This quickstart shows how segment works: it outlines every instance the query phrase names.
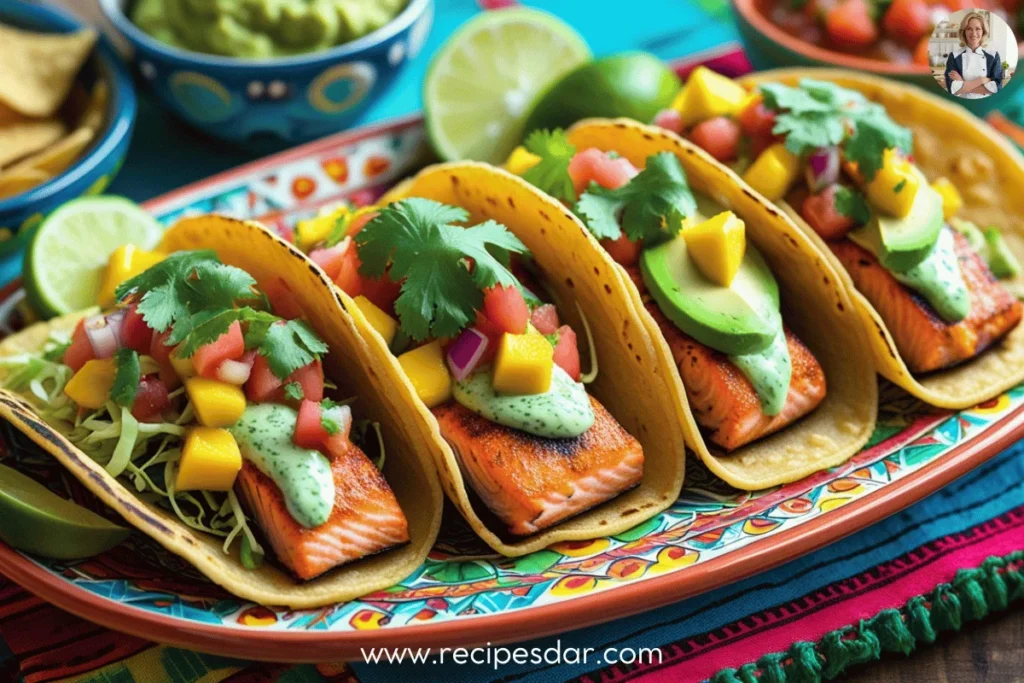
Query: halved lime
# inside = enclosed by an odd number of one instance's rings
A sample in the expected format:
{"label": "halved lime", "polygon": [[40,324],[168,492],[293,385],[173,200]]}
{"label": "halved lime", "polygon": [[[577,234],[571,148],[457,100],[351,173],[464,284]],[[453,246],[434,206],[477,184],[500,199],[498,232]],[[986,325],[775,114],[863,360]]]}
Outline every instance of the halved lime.
{"label": "halved lime", "polygon": [[658,112],[670,105],[681,87],[680,79],[665,63],[649,53],[639,52],[628,52],[605,57],[583,65],[566,75],[551,87],[536,104],[527,120],[524,133],[540,128],[565,128],[581,119],[589,117],[627,117],[649,124]]}
{"label": "halved lime", "polygon": [[483,13],[467,22],[446,41],[428,66],[423,95],[428,134],[438,155],[445,160],[470,159],[501,163],[521,140],[524,122],[536,100],[554,81],[591,58],[590,51],[585,42],[571,27],[547,13],[527,8],[517,8]]}
{"label": "halved lime", "polygon": [[127,199],[110,196],[77,198],[59,207],[44,220],[37,230],[26,252],[24,267],[24,282],[30,303],[43,319],[66,314],[95,305],[109,255],[119,246],[130,244],[146,249],[153,248],[159,243],[163,229],[157,221],[140,207]]}
{"label": "halved lime", "polygon": [[0,465],[0,539],[20,550],[56,559],[79,559],[99,554],[123,542],[130,535],[130,530],[115,524],[89,510],[59,496],[29,477],[7,466]]}

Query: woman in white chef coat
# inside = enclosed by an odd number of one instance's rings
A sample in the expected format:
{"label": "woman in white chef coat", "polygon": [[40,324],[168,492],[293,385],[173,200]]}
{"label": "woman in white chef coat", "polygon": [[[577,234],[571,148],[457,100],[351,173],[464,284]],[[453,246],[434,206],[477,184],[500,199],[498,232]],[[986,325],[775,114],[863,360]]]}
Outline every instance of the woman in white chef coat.
{"label": "woman in white chef coat", "polygon": [[999,91],[1004,77],[1004,72],[999,52],[991,53],[982,49],[982,44],[989,33],[984,17],[979,12],[969,12],[960,23],[959,34],[960,42],[963,47],[950,53],[947,60],[945,75],[946,88],[951,94],[968,99],[977,99],[986,97]]}

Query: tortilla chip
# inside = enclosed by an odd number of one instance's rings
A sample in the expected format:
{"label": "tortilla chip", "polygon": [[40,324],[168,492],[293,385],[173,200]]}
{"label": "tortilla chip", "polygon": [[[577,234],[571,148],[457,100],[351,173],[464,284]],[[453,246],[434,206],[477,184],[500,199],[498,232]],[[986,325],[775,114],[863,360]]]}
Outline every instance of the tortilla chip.
{"label": "tortilla chip", "polygon": [[88,103],[85,108],[79,120],[79,127],[89,128],[97,132],[102,128],[105,116],[109,93],[106,82],[102,81],[97,81],[89,97]]}
{"label": "tortilla chip", "polygon": [[[190,564],[212,581],[238,597],[264,605],[281,605],[299,609],[322,607],[349,600],[395,585],[417,570],[425,561],[440,528],[443,495],[428,446],[410,422],[408,407],[413,399],[405,385],[384,382],[375,354],[368,349],[349,318],[343,315],[330,281],[318,269],[311,269],[302,253],[256,223],[215,216],[201,216],[183,220],[166,232],[160,249],[168,252],[189,249],[213,249],[225,263],[246,269],[263,288],[272,283],[286,283],[309,322],[331,349],[323,361],[325,374],[337,383],[341,395],[358,397],[358,415],[379,423],[388,449],[383,472],[409,522],[410,543],[348,564],[308,581],[298,581],[271,560],[254,570],[246,570],[239,559],[237,542],[228,555],[222,551],[223,539],[188,527],[171,512],[138,498],[130,484],[110,476],[103,467],[38,417],[33,406],[16,394],[0,389],[0,416],[53,456],[92,493],[132,525]],[[54,330],[69,333],[91,309],[37,324],[0,341],[0,357],[38,349]],[[0,367],[0,380],[7,373]]]}
{"label": "tortilla chip", "polygon": [[[712,473],[736,488],[753,491],[789,482],[845,462],[866,444],[874,429],[877,413],[877,382],[867,334],[847,288],[835,268],[817,254],[813,243],[781,212],[750,189],[732,170],[717,162],[701,148],[665,130],[626,119],[591,119],[578,122],[568,132],[569,141],[578,149],[593,148],[616,152],[640,169],[654,153],[669,152],[677,157],[694,192],[706,195],[745,220],[746,239],[758,247],[779,283],[784,321],[819,360],[826,377],[827,393],[823,402],[811,413],[777,432],[726,454],[707,442],[696,425],[671,349],[625,270],[616,265],[616,271],[627,284],[640,322],[649,332],[658,354],[657,373],[672,378],[672,392],[658,395],[660,400],[673,404],[690,445]],[[632,381],[634,396],[654,394],[655,388]]]}
{"label": "tortilla chip", "polygon": [[64,123],[57,119],[36,119],[20,118],[12,121],[5,121],[0,124],[0,169],[49,146],[66,134]]}
{"label": "tortilla chip", "polygon": [[0,200],[19,194],[35,187],[49,180],[52,176],[43,170],[31,168],[25,168],[20,170],[0,173]]}
{"label": "tortilla chip", "polygon": [[[534,262],[558,305],[559,318],[581,332],[585,313],[599,360],[597,378],[587,389],[644,448],[644,472],[640,485],[588,511],[526,537],[510,538],[503,527],[488,525],[490,514],[471,494],[453,450],[441,434],[436,418],[417,398],[410,401],[406,410],[416,421],[424,442],[430,442],[448,496],[481,539],[504,556],[521,556],[559,542],[586,540],[624,532],[668,507],[677,499],[684,480],[686,455],[684,431],[672,398],[673,386],[665,373],[659,371],[657,354],[645,330],[635,315],[628,291],[615,266],[568,209],[518,177],[484,163],[466,162],[430,166],[412,179],[393,188],[380,202],[385,203],[411,196],[424,197],[467,209],[473,221],[493,219],[504,225],[531,250]],[[381,372],[396,375],[408,384],[401,366],[352,300],[339,289],[338,294],[369,346],[373,348]],[[583,367],[591,367],[584,349]]]}
{"label": "tortilla chip", "polygon": [[[792,68],[761,72],[738,79],[747,89],[766,82],[796,85],[803,77],[824,80],[861,92],[865,97],[884,106],[892,120],[911,129],[914,136],[914,161],[931,181],[946,176],[960,189],[965,204],[958,216],[982,226],[996,225],[1016,257],[1024,261],[1024,204],[1017,199],[1024,184],[1024,155],[1005,137],[959,105],[915,87],[897,84],[890,80],[846,70]],[[975,357],[953,367],[915,376],[906,366],[884,321],[867,299],[855,291],[854,301],[867,330],[879,373],[914,396],[931,405],[953,409],[968,408],[995,397],[1024,381],[1024,323],[995,344]],[[794,207],[781,200],[777,203],[816,244],[817,251],[833,264],[853,291],[852,280],[837,258]],[[1014,291],[1024,279],[1024,275],[1015,281],[1000,281]]]}
{"label": "tortilla chip", "polygon": [[0,23],[0,95],[0,101],[15,111],[27,116],[45,118],[53,116],[67,97],[73,83],[97,40],[97,32],[91,28],[68,34],[30,33]]}
{"label": "tortilla chip", "polygon": [[96,135],[92,128],[79,128],[79,129],[39,152],[22,160],[4,172],[19,172],[29,168],[43,171],[53,175],[57,175],[62,172],[76,160]]}

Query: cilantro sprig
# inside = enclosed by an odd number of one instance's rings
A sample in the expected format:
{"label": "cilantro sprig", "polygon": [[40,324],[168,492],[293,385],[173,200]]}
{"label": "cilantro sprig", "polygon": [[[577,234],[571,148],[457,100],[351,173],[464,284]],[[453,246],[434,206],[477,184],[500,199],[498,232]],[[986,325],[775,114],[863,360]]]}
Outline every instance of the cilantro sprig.
{"label": "cilantro sprig", "polygon": [[272,372],[282,380],[326,352],[327,346],[304,321],[284,320],[268,311],[253,307],[266,305],[266,299],[255,290],[256,280],[242,269],[221,263],[213,251],[186,251],[176,253],[118,287],[115,294],[122,300],[130,295],[138,295],[137,310],[149,326],[159,333],[170,332],[164,342],[168,346],[178,346],[177,353],[180,358],[189,358],[202,346],[218,339],[236,322],[244,323],[246,348],[255,348],[265,357]]}
{"label": "cilantro sprig", "polygon": [[892,120],[882,105],[869,101],[860,93],[829,82],[802,79],[797,88],[776,83],[761,84],[759,88],[764,98],[765,107],[777,114],[773,133],[784,135],[786,148],[794,154],[803,155],[821,147],[842,145],[845,159],[856,164],[865,181],[870,181],[882,166],[884,150],[894,148],[900,149],[908,154],[912,152],[912,136],[911,131]]}
{"label": "cilantro sprig", "polygon": [[542,191],[560,200],[570,203],[576,202],[577,197],[573,181],[569,173],[569,165],[576,152],[576,147],[570,143],[564,131],[560,129],[553,130],[535,130],[524,140],[524,147],[530,152],[540,157],[540,161],[524,173],[523,178]]}
{"label": "cilantro sprig", "polygon": [[475,319],[475,311],[482,307],[483,290],[499,284],[505,286],[520,284],[509,268],[510,253],[529,254],[525,245],[504,226],[491,220],[468,228],[454,224],[466,222],[470,216],[465,210],[423,198],[408,198],[387,206],[359,232],[355,239],[362,264],[359,271],[363,276],[380,277],[387,271],[392,280],[403,282],[395,306],[402,330],[415,340],[454,336]]}
{"label": "cilantro sprig", "polygon": [[678,233],[682,228],[682,220],[696,211],[696,203],[680,161],[670,152],[660,152],[648,158],[644,169],[627,184],[615,190],[606,189],[592,182],[576,204],[575,210],[597,239],[619,239],[624,231],[630,241],[644,240],[653,242]]}
{"label": "cilantro sprig", "polygon": [[864,195],[850,187],[845,186],[841,186],[836,189],[834,197],[834,203],[836,211],[840,214],[852,219],[857,225],[861,225],[867,222],[870,218],[870,208]]}
{"label": "cilantro sprig", "polygon": [[110,397],[116,405],[130,409],[133,405],[141,378],[141,367],[137,351],[127,348],[119,348],[114,357],[116,370],[115,377],[110,393]]}

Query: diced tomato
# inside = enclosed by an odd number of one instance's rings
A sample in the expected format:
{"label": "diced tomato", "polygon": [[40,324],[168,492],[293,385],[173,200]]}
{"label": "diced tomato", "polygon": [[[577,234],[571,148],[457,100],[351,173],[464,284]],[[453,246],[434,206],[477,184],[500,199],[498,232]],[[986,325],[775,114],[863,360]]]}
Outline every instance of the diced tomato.
{"label": "diced tomato", "polygon": [[324,376],[322,366],[320,360],[316,360],[311,363],[295,371],[285,380],[285,384],[296,382],[300,385],[304,399],[314,401],[319,403],[323,399],[324,391]]}
{"label": "diced tomato", "polygon": [[301,448],[320,449],[324,446],[330,434],[322,425],[321,416],[321,403],[303,399],[299,407],[294,436],[294,443]]}
{"label": "diced tomato", "polygon": [[554,350],[553,359],[555,364],[562,368],[574,381],[579,381],[581,374],[581,365],[576,334],[572,328],[567,325],[563,325],[558,330],[559,338]]}
{"label": "diced tomato", "polygon": [[192,357],[193,366],[198,374],[204,377],[215,378],[217,367],[225,360],[235,360],[241,357],[245,352],[245,346],[240,323],[236,321],[231,324],[228,330],[215,340],[198,348]]}
{"label": "diced tomato", "polygon": [[878,39],[879,33],[878,28],[870,13],[868,3],[864,0],[845,0],[826,14],[825,21],[826,31],[830,40],[839,47],[850,48],[861,48],[872,44]]}
{"label": "diced tomato", "polygon": [[484,295],[484,312],[489,320],[504,332],[515,334],[522,334],[526,332],[526,327],[530,317],[530,311],[521,292],[514,285],[504,286],[498,285],[488,290]]}
{"label": "diced tomato", "polygon": [[826,188],[816,195],[809,195],[804,201],[801,207],[801,215],[814,230],[825,240],[834,240],[841,239],[855,224],[853,219],[838,212],[835,206],[835,192],[842,186],[835,184]]}
{"label": "diced tomato", "polygon": [[170,356],[174,347],[165,345],[165,341],[170,335],[172,330],[169,327],[166,331],[154,334],[150,345],[149,354],[159,365],[170,365]]}
{"label": "diced tomato", "polygon": [[361,287],[363,279],[358,272],[361,263],[356,249],[349,249],[345,253],[341,263],[339,271],[337,275],[334,279],[335,284],[347,294],[351,297],[355,297],[361,294]]}
{"label": "diced tomato", "polygon": [[669,108],[661,110],[657,113],[653,121],[654,125],[658,126],[677,134],[682,134],[684,128],[681,113],[673,108]]}
{"label": "diced tomato", "polygon": [[930,35],[932,27],[931,10],[926,0],[894,0],[883,17],[882,24],[887,34],[893,38],[907,45],[914,45],[920,41],[922,37]]}
{"label": "diced tomato", "polygon": [[719,116],[704,121],[694,126],[688,136],[690,140],[702,148],[717,160],[724,162],[735,160],[738,156],[740,129],[737,123],[725,116]]}
{"label": "diced tomato", "polygon": [[274,314],[286,319],[296,319],[301,317],[303,313],[291,289],[283,279],[278,278],[267,283],[263,290],[271,304]]}
{"label": "diced tomato", "polygon": [[394,304],[400,293],[401,284],[392,281],[390,275],[386,274],[379,278],[369,278],[361,276],[360,293],[383,311],[390,314],[394,309]]}
{"label": "diced tomato", "polygon": [[251,402],[264,402],[274,400],[275,396],[283,397],[283,381],[273,374],[265,357],[258,354],[255,358],[251,373],[244,387],[247,399]]}
{"label": "diced tomato", "polygon": [[152,343],[153,331],[144,320],[142,315],[137,310],[137,305],[133,303],[126,310],[121,329],[121,339],[122,345],[141,354],[148,354]]}
{"label": "diced tomato", "polygon": [[141,378],[131,410],[132,415],[139,421],[152,421],[170,407],[169,391],[166,385],[154,375],[148,375]]}
{"label": "diced tomato", "polygon": [[913,63],[926,66],[930,65],[929,47],[930,39],[930,35],[921,38],[913,54]]}
{"label": "diced tomato", "polygon": [[348,237],[353,237],[360,232],[367,223],[378,215],[378,212],[368,212],[355,217],[351,222],[346,233]]}
{"label": "diced tomato", "polygon": [[328,277],[333,280],[339,276],[346,251],[351,247],[351,240],[345,239],[331,247],[313,249],[309,254],[309,258],[324,270]]}
{"label": "diced tomato", "polygon": [[738,121],[743,132],[748,136],[771,136],[775,123],[775,114],[765,106],[762,99],[757,99],[745,108],[738,116]]}
{"label": "diced tomato", "polygon": [[95,358],[94,351],[85,331],[84,325],[85,319],[83,318],[74,329],[71,343],[64,353],[63,363],[76,372],[90,360]]}
{"label": "diced tomato", "polygon": [[577,193],[582,193],[592,181],[607,189],[616,189],[628,183],[639,171],[626,159],[621,157],[613,159],[597,148],[589,148],[575,154],[569,164],[569,173],[572,179]]}
{"label": "diced tomato", "polygon": [[496,356],[498,345],[504,332],[488,319],[484,313],[476,311],[476,321],[473,327],[482,334],[487,337],[488,343],[480,360],[477,365],[484,365],[491,362]]}
{"label": "diced tomato", "polygon": [[559,328],[559,319],[556,307],[551,304],[543,304],[535,309],[531,315],[530,320],[535,328],[542,334],[546,335],[554,333]]}
{"label": "diced tomato", "polygon": [[640,253],[642,249],[642,241],[633,242],[624,234],[615,240],[606,239],[599,242],[612,259],[621,265],[628,267],[634,265],[638,262]]}
{"label": "diced tomato", "polygon": [[324,445],[324,450],[328,456],[332,459],[344,457],[348,452],[351,443],[349,436],[351,431],[344,429],[336,434],[328,436]]}
{"label": "diced tomato", "polygon": [[290,243],[294,243],[294,230],[289,226],[281,223],[275,226],[278,234],[282,239]]}

